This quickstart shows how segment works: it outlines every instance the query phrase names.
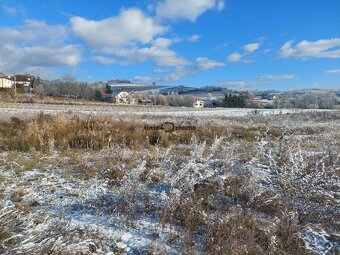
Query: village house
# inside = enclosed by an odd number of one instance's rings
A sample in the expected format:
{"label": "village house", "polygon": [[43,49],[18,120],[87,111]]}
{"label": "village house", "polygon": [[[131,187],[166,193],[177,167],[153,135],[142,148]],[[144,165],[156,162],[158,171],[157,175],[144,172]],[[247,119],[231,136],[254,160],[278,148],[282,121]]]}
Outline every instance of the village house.
{"label": "village house", "polygon": [[13,82],[15,79],[16,89],[19,91],[29,93],[27,92],[32,92],[33,88],[31,86],[31,80],[29,76],[30,75],[16,75],[12,77]]}
{"label": "village house", "polygon": [[13,82],[10,76],[6,76],[6,75],[0,72],[0,88],[8,89],[12,88],[13,84]]}
{"label": "village house", "polygon": [[216,101],[213,99],[198,99],[194,102],[193,107],[196,108],[211,108],[216,107]]}
{"label": "village house", "polygon": [[202,100],[204,101],[204,107],[208,108],[212,108],[216,107],[216,101],[212,99],[206,99]]}
{"label": "village house", "polygon": [[195,101],[193,105],[194,108],[203,108],[204,106],[204,100],[198,99],[196,100]]}
{"label": "village house", "polygon": [[119,104],[127,104],[132,105],[137,104],[137,100],[129,93],[124,91],[122,91],[116,95],[115,100],[116,98],[116,103]]}

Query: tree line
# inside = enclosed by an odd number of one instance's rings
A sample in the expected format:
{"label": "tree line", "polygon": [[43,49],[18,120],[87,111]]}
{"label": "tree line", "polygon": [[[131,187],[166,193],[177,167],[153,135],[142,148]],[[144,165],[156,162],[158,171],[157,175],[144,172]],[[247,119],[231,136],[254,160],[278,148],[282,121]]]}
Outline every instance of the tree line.
{"label": "tree line", "polygon": [[[31,84],[34,89],[35,94],[41,97],[47,96],[56,97],[77,98],[92,101],[103,101],[103,96],[105,93],[110,94],[113,90],[109,84],[96,83],[77,81],[72,75],[65,75],[59,79],[51,80],[43,80],[38,77],[31,76]],[[284,93],[276,96],[271,105],[274,108],[279,108],[332,109],[337,103],[337,98],[334,93],[326,92],[320,92],[318,93],[306,93],[302,94]],[[190,94],[172,95],[160,95],[162,94],[153,95],[143,94],[138,97],[152,97],[157,105],[165,105],[181,107],[191,107],[196,99],[196,97]],[[222,98],[214,101],[214,105],[217,107],[236,108],[259,108],[258,103],[245,95],[228,93]]]}

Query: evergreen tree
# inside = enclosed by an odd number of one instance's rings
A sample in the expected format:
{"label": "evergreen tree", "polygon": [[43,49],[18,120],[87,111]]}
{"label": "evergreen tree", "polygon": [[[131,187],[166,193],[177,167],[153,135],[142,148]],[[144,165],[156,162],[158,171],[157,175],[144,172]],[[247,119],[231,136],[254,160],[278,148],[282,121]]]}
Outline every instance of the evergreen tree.
{"label": "evergreen tree", "polygon": [[246,100],[244,96],[238,95],[226,94],[225,97],[224,102],[224,106],[228,108],[244,108],[246,104]]}

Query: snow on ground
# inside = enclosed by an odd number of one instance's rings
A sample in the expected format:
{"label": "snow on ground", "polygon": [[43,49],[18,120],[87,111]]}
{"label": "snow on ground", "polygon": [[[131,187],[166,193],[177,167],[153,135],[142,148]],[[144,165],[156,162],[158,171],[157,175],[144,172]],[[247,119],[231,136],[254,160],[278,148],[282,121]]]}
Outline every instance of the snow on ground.
{"label": "snow on ground", "polygon": [[[312,254],[336,255],[340,248],[336,217],[339,213],[339,200],[340,188],[338,172],[340,168],[339,122],[327,118],[321,122],[285,119],[277,123],[270,123],[271,126],[286,126],[287,132],[277,139],[265,134],[262,140],[228,139],[216,136],[211,145],[204,141],[194,141],[190,144],[171,145],[165,149],[158,145],[153,147],[136,150],[118,145],[99,151],[71,149],[65,152],[56,151],[51,155],[34,152],[0,151],[0,254],[182,254],[185,248],[188,254],[209,254],[208,249],[214,249],[215,254],[221,254],[221,249],[241,247],[238,254],[243,254],[249,248],[258,249],[253,254],[289,254],[290,245],[297,245],[299,240],[306,250]],[[209,109],[195,110],[165,108],[159,111],[152,108],[141,108],[131,113],[132,107],[113,108],[109,110],[114,114],[128,114],[158,116],[196,117],[210,115],[208,122],[214,122],[214,116],[252,114],[250,110]],[[45,113],[65,112],[70,111],[70,107],[46,106]],[[23,104],[18,109],[4,107],[6,113],[26,112]],[[253,119],[246,125],[255,129],[269,123],[258,123]],[[309,127],[313,132],[307,133],[299,132],[295,136],[295,129]],[[35,105],[30,108],[31,112],[38,113],[45,107]],[[265,109],[262,114],[275,114],[280,112]],[[80,110],[86,114],[93,111],[85,107]],[[13,235],[6,235],[9,228]],[[220,232],[224,227],[228,233]],[[256,240],[256,247],[252,246]]]}
{"label": "snow on ground", "polygon": [[113,106],[104,105],[100,106],[96,105],[60,105],[38,104],[2,104],[0,107],[0,112],[12,114],[17,113],[25,113],[34,114],[42,112],[51,114],[56,113],[75,113],[91,115],[106,114],[117,116],[137,116],[170,117],[214,117],[212,116],[227,117],[255,115],[272,115],[305,112],[318,112],[331,111],[333,110],[311,109],[298,109],[300,110],[292,109],[244,109],[246,108],[238,109],[216,108],[206,108],[176,107],[154,106],[127,106],[111,105]]}
{"label": "snow on ground", "polygon": [[[27,171],[21,176],[8,176],[7,170],[7,181],[0,187],[5,187],[4,198],[4,206],[0,211],[0,220],[8,214],[14,212],[15,204],[11,199],[11,194],[19,189],[24,191],[23,204],[32,206],[36,209],[27,215],[22,214],[20,217],[25,220],[23,234],[12,237],[20,240],[20,245],[12,251],[16,254],[32,254],[37,252],[37,247],[41,245],[46,247],[49,243],[54,246],[54,252],[68,252],[73,254],[77,252],[88,252],[90,247],[95,255],[118,251],[129,253],[132,249],[134,252],[147,250],[150,245],[159,246],[169,254],[176,254],[174,247],[168,248],[160,236],[157,240],[152,236],[159,226],[154,219],[147,216],[137,219],[128,228],[123,223],[127,219],[113,211],[107,210],[109,203],[113,204],[116,198],[114,192],[110,191],[106,180],[99,180],[81,181],[75,178],[67,177],[60,168]],[[46,232],[58,231],[54,228],[63,228],[57,232],[75,233],[75,237],[80,232],[83,236],[72,238],[66,238],[59,234],[58,236],[47,234]],[[106,200],[103,205],[101,209],[101,200]],[[102,247],[97,247],[100,239]]]}

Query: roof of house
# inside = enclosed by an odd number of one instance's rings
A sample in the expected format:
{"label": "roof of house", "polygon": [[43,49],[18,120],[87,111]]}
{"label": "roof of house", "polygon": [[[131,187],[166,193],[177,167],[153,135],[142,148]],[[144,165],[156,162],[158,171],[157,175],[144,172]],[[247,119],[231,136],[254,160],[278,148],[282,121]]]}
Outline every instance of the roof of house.
{"label": "roof of house", "polygon": [[4,78],[10,80],[10,77],[5,75],[6,74],[4,74],[0,72],[0,78]]}
{"label": "roof of house", "polygon": [[[30,77],[27,75],[15,75],[15,78],[16,82],[30,82]],[[13,76],[12,78],[14,78]]]}
{"label": "roof of house", "polygon": [[212,104],[216,101],[215,100],[209,99],[204,99],[203,102],[204,100],[204,104]]}

